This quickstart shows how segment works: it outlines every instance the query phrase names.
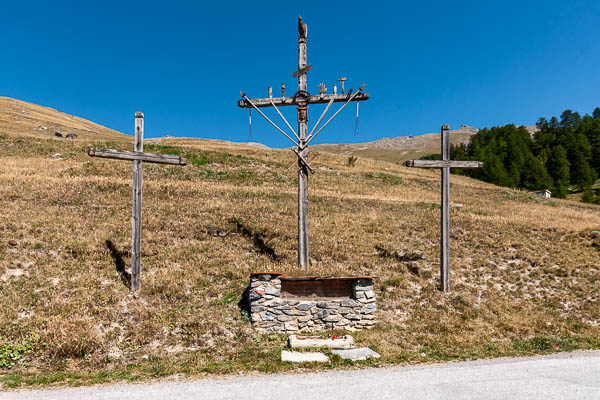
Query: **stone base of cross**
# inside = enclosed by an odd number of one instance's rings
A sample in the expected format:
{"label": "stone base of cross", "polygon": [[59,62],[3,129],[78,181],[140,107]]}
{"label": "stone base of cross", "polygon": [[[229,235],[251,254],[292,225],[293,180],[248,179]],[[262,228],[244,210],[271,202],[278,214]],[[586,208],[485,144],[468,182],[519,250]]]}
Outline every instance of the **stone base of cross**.
{"label": "stone base of cross", "polygon": [[144,115],[140,112],[135,112],[135,133],[134,152],[128,151],[98,148],[88,148],[88,156],[133,161],[133,179],[132,214],[132,236],[131,289],[137,292],[140,288],[141,262],[141,218],[142,196],[142,162],[176,165],[185,166],[187,162],[185,157],[148,153],[143,152]]}
{"label": "stone base of cross", "polygon": [[450,168],[479,168],[483,167],[483,163],[478,161],[456,161],[450,160],[450,138],[448,125],[443,125],[441,129],[441,150],[442,160],[409,160],[404,164],[408,167],[425,168],[441,168],[441,226],[440,263],[441,289],[446,293],[450,291],[450,273],[449,269],[450,247],[449,222],[450,172]]}

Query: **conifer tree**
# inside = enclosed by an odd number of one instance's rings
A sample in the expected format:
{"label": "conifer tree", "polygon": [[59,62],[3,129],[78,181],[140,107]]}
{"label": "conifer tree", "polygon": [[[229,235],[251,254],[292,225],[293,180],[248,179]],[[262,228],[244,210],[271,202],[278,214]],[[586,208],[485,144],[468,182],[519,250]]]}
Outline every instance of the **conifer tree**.
{"label": "conifer tree", "polygon": [[569,178],[570,174],[569,169],[569,163],[567,159],[567,151],[560,145],[553,148],[547,163],[546,167],[549,174],[552,178],[554,184],[553,197],[566,198],[567,189],[569,184]]}
{"label": "conifer tree", "polygon": [[[539,118],[536,124],[538,130],[532,137],[524,127],[518,127],[513,124],[483,129],[473,136],[468,146],[454,146],[451,150],[451,158],[457,160],[478,160],[484,162],[484,168],[480,169],[465,170],[458,172],[499,185],[531,190],[548,189],[553,191],[555,197],[565,198],[570,187],[575,186],[581,190],[591,191],[590,187],[595,183],[600,173],[600,108],[595,108],[592,116],[586,115],[582,118],[580,114],[571,110],[565,110],[559,117]],[[596,198],[592,190],[592,197]]]}

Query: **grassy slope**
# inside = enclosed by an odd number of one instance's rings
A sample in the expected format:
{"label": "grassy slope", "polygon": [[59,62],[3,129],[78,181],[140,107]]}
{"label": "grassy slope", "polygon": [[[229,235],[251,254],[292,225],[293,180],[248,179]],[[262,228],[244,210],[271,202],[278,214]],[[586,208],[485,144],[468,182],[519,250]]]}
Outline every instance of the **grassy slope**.
{"label": "grassy slope", "polygon": [[[0,223],[0,363],[15,358],[13,369],[0,367],[0,380],[7,388],[27,384],[74,384],[143,379],[168,375],[292,370],[299,367],[278,361],[285,336],[256,334],[236,305],[252,271],[272,270],[296,273],[296,181],[293,155],[290,151],[264,149],[215,141],[184,139],[151,140],[147,151],[185,154],[191,162],[186,168],[145,164],[144,169],[142,292],[133,296],[120,279],[115,258],[128,262],[130,242],[131,165],[126,162],[88,158],[85,147],[92,144],[131,149],[129,137],[117,135],[111,144],[91,137],[73,141],[57,139],[41,132],[4,132],[0,137],[0,205],[4,213]],[[600,238],[594,238],[591,231],[600,229],[600,207],[567,201],[547,200],[457,176],[452,176],[452,294],[438,292],[439,174],[361,158],[353,168],[346,166],[346,156],[317,152],[312,163],[318,173],[310,177],[311,274],[376,274],[380,324],[371,331],[354,333],[358,344],[374,346],[383,356],[375,365],[528,354],[579,348],[599,348]],[[281,258],[277,262],[259,249],[261,239]],[[256,234],[249,238],[238,231],[234,218]],[[380,245],[398,257],[384,257],[375,248]],[[331,364],[314,369],[348,365],[336,358]],[[63,160],[51,158],[61,152]]]}
{"label": "grassy slope", "polygon": [[75,133],[83,140],[121,140],[127,136],[121,133],[84,119],[61,112],[54,109],[6,97],[0,97],[0,134],[8,134],[13,135],[18,134],[23,137],[31,137],[35,138],[44,137],[54,137],[55,132],[61,132],[62,134]]}

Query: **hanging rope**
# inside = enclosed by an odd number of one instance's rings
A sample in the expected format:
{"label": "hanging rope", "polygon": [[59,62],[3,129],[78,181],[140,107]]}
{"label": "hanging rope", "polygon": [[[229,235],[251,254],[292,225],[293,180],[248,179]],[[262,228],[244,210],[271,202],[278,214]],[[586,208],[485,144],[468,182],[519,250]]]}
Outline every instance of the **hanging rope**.
{"label": "hanging rope", "polygon": [[252,134],[252,115],[251,117],[252,110],[253,109],[249,108],[249,135],[248,142],[252,142],[253,141]]}
{"label": "hanging rope", "polygon": [[357,136],[358,132],[359,124],[359,103],[357,100],[356,105],[356,120],[355,125],[354,136]]}

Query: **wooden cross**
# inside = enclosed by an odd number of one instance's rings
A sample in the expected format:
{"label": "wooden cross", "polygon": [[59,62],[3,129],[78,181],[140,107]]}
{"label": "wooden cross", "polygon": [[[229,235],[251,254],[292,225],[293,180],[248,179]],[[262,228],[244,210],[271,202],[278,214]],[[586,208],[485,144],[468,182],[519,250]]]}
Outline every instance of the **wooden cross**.
{"label": "wooden cross", "polygon": [[144,116],[142,112],[135,112],[135,133],[134,152],[128,151],[98,148],[88,148],[88,156],[133,161],[133,185],[132,208],[132,239],[131,286],[132,290],[137,291],[140,289],[140,283],[141,265],[140,261],[141,253],[141,219],[142,197],[142,162],[185,166],[187,162],[186,158],[174,155],[167,155],[148,153],[143,153],[143,144]]}
{"label": "wooden cross", "polygon": [[450,275],[449,268],[450,246],[449,223],[450,168],[479,168],[483,167],[483,163],[478,161],[456,161],[450,160],[450,146],[449,125],[443,125],[441,129],[441,150],[442,160],[409,160],[404,164],[408,167],[427,168],[441,168],[441,174],[441,241],[440,262],[441,288],[446,293],[450,291]]}
{"label": "wooden cross", "polygon": [[[242,98],[237,102],[240,108],[254,108],[272,125],[295,145],[292,149],[298,159],[298,261],[300,266],[305,267],[309,265],[308,220],[308,171],[315,173],[308,162],[308,145],[351,101],[364,101],[369,99],[369,94],[362,92],[364,83],[354,94],[352,88],[347,94],[327,94],[323,84],[318,95],[311,95],[307,90],[307,72],[312,69],[312,64],[307,65],[307,26],[299,16],[298,23],[298,70],[291,75],[298,78],[298,91],[291,97],[286,97],[284,90],[286,86],[282,85],[282,96],[277,98],[272,97],[272,89],[269,85],[268,98],[261,98],[249,99],[244,92],[240,92]],[[310,132],[307,134],[308,108],[309,104],[324,104],[328,103],[325,109]],[[259,108],[273,107],[295,137],[294,139],[267,117]],[[279,110],[277,106],[293,106],[297,107],[298,134],[294,130]],[[345,103],[317,130],[320,123],[334,101]]]}

